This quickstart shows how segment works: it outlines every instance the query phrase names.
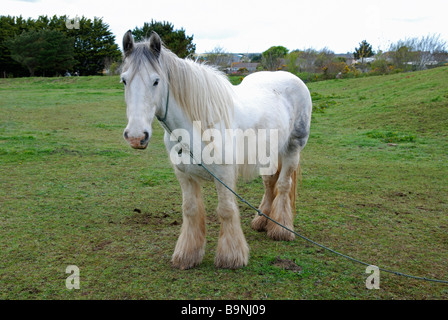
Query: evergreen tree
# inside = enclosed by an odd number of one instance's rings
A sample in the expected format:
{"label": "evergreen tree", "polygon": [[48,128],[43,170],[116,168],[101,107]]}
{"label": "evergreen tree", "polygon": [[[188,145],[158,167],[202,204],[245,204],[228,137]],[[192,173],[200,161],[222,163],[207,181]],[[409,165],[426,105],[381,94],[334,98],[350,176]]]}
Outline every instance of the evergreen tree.
{"label": "evergreen tree", "polygon": [[9,49],[6,44],[6,41],[20,34],[24,31],[28,31],[27,22],[21,16],[17,17],[7,16],[0,16],[0,77],[7,77],[12,75],[19,76],[25,76],[29,73],[26,68],[18,62],[11,58],[11,53]]}
{"label": "evergreen tree", "polygon": [[106,61],[119,61],[121,58],[121,53],[115,41],[115,37],[109,29],[109,25],[104,22],[102,18],[94,18],[93,20],[85,17],[77,18],[79,23],[79,28],[67,28],[67,20],[71,19],[65,15],[59,17],[55,15],[50,19],[45,16],[40,16],[35,22],[35,28],[47,28],[63,32],[69,37],[73,39],[75,65],[73,69],[81,75],[96,75],[101,73],[105,68]]}
{"label": "evergreen tree", "polygon": [[115,37],[109,29],[109,26],[100,18],[95,18],[93,20],[82,17],[79,24],[80,28],[78,29],[67,29],[68,34],[74,37],[75,41],[74,43],[75,57],[77,61],[75,68],[81,75],[95,75],[101,73],[105,67],[105,62],[109,59],[117,60],[121,59],[121,53],[115,41]]}
{"label": "evergreen tree", "polygon": [[[24,31],[47,31],[51,30],[56,31],[66,36],[70,41],[75,63],[70,71],[74,70],[79,72],[80,75],[93,75],[98,74],[104,70],[105,66],[105,62],[117,61],[121,60],[121,53],[115,41],[115,37],[111,32],[108,25],[99,18],[90,19],[83,17],[79,19],[79,29],[73,28],[67,28],[66,20],[69,17],[65,16],[55,17],[40,16],[35,20],[30,18],[26,20],[21,17],[0,16],[0,77],[12,76],[24,76],[28,73],[31,73],[30,66],[33,72],[41,73],[45,71],[46,76],[56,73],[47,73],[55,66],[50,66],[50,59],[42,59],[38,62],[43,64],[41,69],[33,64],[37,61],[29,56],[26,58],[21,58],[16,55],[24,64],[19,63],[12,58],[12,54],[7,44],[15,38],[21,36]],[[56,61],[56,65],[61,65],[62,61]]]}
{"label": "evergreen tree", "polygon": [[372,47],[366,40],[364,40],[359,44],[359,48],[355,48],[354,57],[356,60],[361,59],[363,64],[364,62],[364,58],[367,58],[373,56],[374,54]]}
{"label": "evergreen tree", "polygon": [[33,30],[23,32],[22,34],[10,40],[6,41],[6,45],[10,51],[12,59],[18,62],[27,68],[31,76],[34,76],[36,71],[40,71],[43,76],[47,75],[62,74],[67,70],[72,67],[74,63],[73,54],[73,46],[72,41],[59,31],[51,30]]}

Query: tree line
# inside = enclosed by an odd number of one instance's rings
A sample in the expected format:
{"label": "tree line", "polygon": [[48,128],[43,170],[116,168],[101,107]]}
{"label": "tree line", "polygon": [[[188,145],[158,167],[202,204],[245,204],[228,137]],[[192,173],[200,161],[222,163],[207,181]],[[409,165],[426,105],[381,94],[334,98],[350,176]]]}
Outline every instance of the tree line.
{"label": "tree line", "polygon": [[[7,16],[0,16],[0,77],[43,76],[59,76],[67,73],[81,75],[95,75],[102,74],[105,69],[113,73],[121,63],[122,54],[108,25],[101,17],[92,19],[84,17],[71,18],[65,15],[55,17],[40,16],[36,19]],[[152,20],[148,23],[144,23],[143,28],[135,27],[132,31],[137,41],[149,37],[152,31],[156,31],[162,38],[167,46],[180,57],[186,57],[195,53],[195,45],[193,41],[193,36],[188,36],[184,29],[176,30],[170,22],[158,22]]]}
{"label": "tree line", "polygon": [[[240,62],[258,62],[258,71],[265,70],[271,71],[285,70],[295,74],[306,81],[313,81],[330,79],[356,77],[420,70],[448,64],[447,43],[436,34],[418,38],[408,38],[391,44],[386,51],[379,50],[375,52],[370,44],[365,40],[361,41],[354,51],[343,54],[336,54],[328,48],[317,50],[312,48],[289,51],[285,46],[274,46],[259,54],[244,56]],[[227,69],[233,61],[231,54],[221,47],[218,47],[207,53],[205,58],[208,63],[218,66],[222,70]],[[248,71],[243,68],[237,73],[246,75]]]}
{"label": "tree line", "polygon": [[0,76],[4,77],[32,75],[49,76],[62,75],[68,72],[75,72],[81,75],[95,75],[101,73],[104,69],[107,61],[120,59],[121,53],[115,41],[115,37],[109,29],[109,25],[100,18],[89,19],[85,17],[75,18],[73,23],[66,15],[57,17],[56,15],[52,17],[40,16],[36,19],[6,16],[0,16]]}
{"label": "tree line", "polygon": [[[122,55],[108,24],[101,18],[90,19],[85,17],[71,19],[65,15],[55,17],[40,16],[36,19],[6,16],[0,16],[0,77],[39,76],[56,76],[68,73],[82,75],[100,75],[106,70],[113,74],[118,70],[121,63]],[[353,52],[343,55],[338,55],[326,47],[320,50],[308,49],[290,51],[282,46],[274,46],[262,53],[246,57],[246,62],[259,62],[259,70],[287,70],[308,81],[329,79],[337,77],[350,77],[371,74],[380,74],[423,69],[445,63],[448,57],[446,42],[440,39],[440,35],[430,35],[420,38],[409,38],[391,44],[387,51],[374,52],[371,45],[364,39]],[[157,32],[169,48],[181,58],[190,57],[195,53],[196,47],[191,36],[187,35],[184,29],[175,29],[173,24],[165,21],[161,22],[152,20],[141,27],[136,27],[131,31],[137,42],[149,37],[152,31]],[[207,59],[208,63],[223,67],[229,63],[230,54],[218,46],[214,51],[210,52]],[[374,55],[374,59],[367,59]]]}
{"label": "tree line", "polygon": [[448,64],[447,43],[436,34],[418,38],[408,38],[391,44],[387,51],[379,50],[375,53],[371,45],[364,39],[355,50],[344,55],[338,55],[327,48],[318,51],[314,49],[296,50],[290,51],[282,46],[273,46],[261,54],[261,70],[286,70],[298,75],[308,81],[329,79],[340,77],[354,77],[371,74],[385,74],[395,72],[414,71]]}

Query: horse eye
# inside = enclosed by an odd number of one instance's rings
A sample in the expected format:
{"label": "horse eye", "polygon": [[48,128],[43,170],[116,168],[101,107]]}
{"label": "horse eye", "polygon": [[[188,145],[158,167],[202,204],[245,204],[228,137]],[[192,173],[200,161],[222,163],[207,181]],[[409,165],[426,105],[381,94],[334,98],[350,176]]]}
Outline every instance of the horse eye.
{"label": "horse eye", "polygon": [[153,85],[153,86],[157,86],[159,83],[159,79],[155,80],[154,84]]}
{"label": "horse eye", "polygon": [[121,80],[126,87],[126,80],[122,78]]}

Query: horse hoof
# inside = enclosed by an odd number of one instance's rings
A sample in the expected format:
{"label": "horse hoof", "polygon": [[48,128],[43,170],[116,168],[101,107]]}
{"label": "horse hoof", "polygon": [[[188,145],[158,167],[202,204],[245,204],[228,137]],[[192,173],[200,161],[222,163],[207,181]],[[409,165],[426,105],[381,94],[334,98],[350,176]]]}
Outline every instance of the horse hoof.
{"label": "horse hoof", "polygon": [[203,254],[203,250],[202,249],[199,253],[187,255],[183,255],[173,254],[172,261],[171,261],[173,267],[181,270],[185,270],[193,268],[199,265],[202,261]]}
{"label": "horse hoof", "polygon": [[257,231],[260,232],[266,231],[267,220],[265,217],[257,215],[252,221],[251,223],[251,227],[252,229]]}
{"label": "horse hoof", "polygon": [[248,264],[249,256],[249,248],[245,242],[239,245],[236,249],[234,246],[232,251],[224,251],[223,253],[222,247],[218,249],[217,253],[215,257],[215,265],[217,268],[228,269],[236,269],[244,267]]}
{"label": "horse hoof", "polygon": [[238,269],[246,266],[247,264],[247,259],[246,259],[242,261],[237,261],[220,259],[216,258],[218,259],[215,259],[215,267],[221,269]]}
{"label": "horse hoof", "polygon": [[292,241],[296,238],[295,237],[294,233],[291,232],[276,224],[272,223],[270,223],[267,227],[268,231],[267,232],[268,237],[274,240],[279,241]]}

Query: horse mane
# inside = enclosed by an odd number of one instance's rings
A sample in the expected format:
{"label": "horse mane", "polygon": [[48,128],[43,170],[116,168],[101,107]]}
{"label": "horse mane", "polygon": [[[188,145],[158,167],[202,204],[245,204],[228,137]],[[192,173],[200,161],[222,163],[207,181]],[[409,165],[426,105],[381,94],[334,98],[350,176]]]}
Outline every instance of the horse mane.
{"label": "horse mane", "polygon": [[[161,71],[161,76],[169,80],[169,87],[173,95],[175,100],[191,121],[200,121],[202,128],[211,128],[223,121],[225,128],[230,128],[231,120],[233,116],[234,101],[233,96],[233,87],[227,78],[225,74],[213,67],[203,63],[199,63],[188,58],[184,59],[180,58],[162,44],[161,51],[158,59],[151,53],[149,40],[135,44],[132,55],[137,56],[135,61],[141,64],[148,63],[160,73]],[[134,67],[134,70],[139,70],[141,67]]]}
{"label": "horse mane", "polygon": [[198,63],[190,59],[180,59],[172,52],[164,47],[162,47],[160,58],[162,64],[167,70],[170,85],[170,89],[175,99],[190,119],[192,121],[201,121],[201,125],[206,128],[212,127],[217,123],[223,121],[226,128],[230,128],[231,118],[233,115],[233,88],[226,76],[215,68],[202,63]]}

